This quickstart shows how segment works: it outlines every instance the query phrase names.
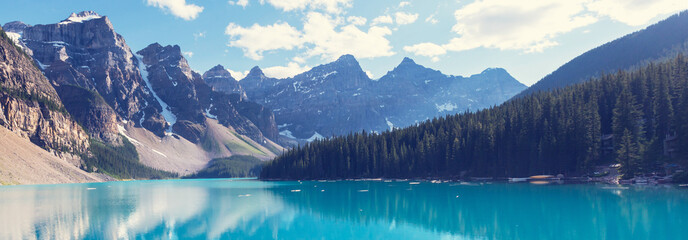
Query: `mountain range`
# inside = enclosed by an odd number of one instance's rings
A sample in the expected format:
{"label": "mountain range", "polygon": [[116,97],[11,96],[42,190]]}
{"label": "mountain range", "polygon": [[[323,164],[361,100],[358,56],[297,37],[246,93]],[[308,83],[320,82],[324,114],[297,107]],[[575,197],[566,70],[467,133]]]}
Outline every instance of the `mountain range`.
{"label": "mountain range", "polygon": [[445,75],[439,71],[421,66],[409,58],[404,58],[399,65],[379,79],[374,80],[369,78],[353,55],[343,55],[334,62],[314,67],[308,71],[286,79],[267,78],[258,67],[253,68],[245,78],[238,82],[250,99],[273,109],[281,135],[291,138],[310,140],[361,131],[376,132],[409,126],[426,120],[467,111],[473,111],[500,104],[527,87],[500,68],[490,68],[478,74],[467,77]]}
{"label": "mountain range", "polygon": [[[410,125],[440,116],[492,106],[509,98],[525,87],[502,69],[490,69],[470,77],[449,76],[417,64],[406,57],[399,66],[380,79],[370,79],[352,55],[345,55],[333,62],[319,66],[291,78],[279,79],[266,77],[257,66],[239,82],[220,64],[201,74],[191,69],[179,46],[154,43],[138,51],[132,50],[107,17],[91,11],[70,14],[68,18],[53,24],[29,25],[18,21],[7,23],[2,27],[0,91],[0,123],[4,134],[15,134],[26,142],[12,143],[20,147],[9,150],[2,160],[14,167],[0,169],[0,181],[11,183],[42,183],[104,180],[115,176],[119,178],[144,178],[192,174],[206,167],[211,160],[233,156],[251,156],[263,160],[272,159],[287,147],[324,137],[362,130],[378,132]],[[51,160],[37,172],[29,172],[40,162],[24,159],[35,146],[42,148],[40,155]],[[3,137],[3,142],[16,138]]]}

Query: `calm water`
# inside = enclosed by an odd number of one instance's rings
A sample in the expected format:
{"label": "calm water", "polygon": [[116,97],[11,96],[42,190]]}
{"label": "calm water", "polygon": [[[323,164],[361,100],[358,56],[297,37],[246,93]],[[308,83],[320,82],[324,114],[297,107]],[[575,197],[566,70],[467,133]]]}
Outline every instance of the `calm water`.
{"label": "calm water", "polygon": [[80,184],[0,187],[0,239],[300,239],[681,239],[688,235],[688,190],[666,187],[638,187],[622,188],[605,185],[553,185],[503,184],[465,185],[454,183],[423,183],[366,181],[314,182],[263,182],[251,180],[176,180],[172,181],[145,181]]}

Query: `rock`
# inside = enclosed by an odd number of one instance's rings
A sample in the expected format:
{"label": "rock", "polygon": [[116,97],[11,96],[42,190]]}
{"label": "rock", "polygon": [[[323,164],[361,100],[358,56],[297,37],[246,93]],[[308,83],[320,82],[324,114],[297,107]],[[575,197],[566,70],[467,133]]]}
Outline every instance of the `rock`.
{"label": "rock", "polygon": [[204,73],[203,76],[204,81],[210,86],[212,87],[213,91],[223,92],[229,94],[238,94],[242,99],[246,101],[247,97],[245,92],[237,80],[231,76],[231,74],[221,65],[217,65]]}
{"label": "rock", "polygon": [[249,99],[273,109],[279,129],[286,136],[292,136],[299,139],[313,139],[320,136],[342,135],[363,130],[380,132],[396,127],[403,127],[434,118],[462,112],[468,110],[476,110],[500,104],[526,87],[514,79],[504,69],[490,69],[467,78],[459,76],[449,76],[417,64],[411,58],[404,58],[398,66],[377,81],[371,80],[361,68],[355,58],[350,55],[344,55],[334,62],[318,66],[306,72],[287,79],[278,79],[266,77],[258,67],[253,68],[247,76],[239,82],[246,92]]}
{"label": "rock", "polygon": [[[58,23],[32,26],[24,26],[16,22],[11,25],[13,30],[21,36],[21,42],[30,49],[34,58],[54,86],[73,85],[97,92],[114,111],[115,117],[140,123],[146,122],[150,130],[162,135],[159,124],[152,124],[160,121],[162,108],[157,103],[146,87],[138,67],[138,61],[123,38],[117,34],[108,18],[91,11],[74,13],[68,18]],[[117,131],[112,132],[110,128],[90,130],[100,132],[94,135],[106,136],[117,135]],[[106,113],[96,109],[94,112]]]}
{"label": "rock", "polygon": [[35,144],[43,148],[71,152],[83,152],[88,148],[89,144],[87,133],[69,116],[56,91],[28,56],[18,50],[4,32],[0,29],[1,38],[0,43],[0,110],[0,125],[30,140]]}

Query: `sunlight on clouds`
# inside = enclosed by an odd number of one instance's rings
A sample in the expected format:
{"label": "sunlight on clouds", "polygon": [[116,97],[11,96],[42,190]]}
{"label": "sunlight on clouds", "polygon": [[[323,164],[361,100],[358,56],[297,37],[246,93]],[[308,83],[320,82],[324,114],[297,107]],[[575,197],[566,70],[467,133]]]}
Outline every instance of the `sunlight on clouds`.
{"label": "sunlight on clouds", "polygon": [[302,42],[299,31],[298,31],[287,23],[283,22],[284,23],[276,23],[272,25],[263,26],[255,24],[248,28],[244,28],[233,23],[231,23],[226,27],[225,34],[230,36],[230,41],[228,46],[242,48],[244,52],[244,55],[254,60],[261,60],[263,57],[263,52],[266,51],[283,49],[284,50],[290,50],[302,44]]}
{"label": "sunlight on clouds", "polygon": [[278,9],[285,11],[304,10],[308,8],[314,10],[323,10],[329,13],[333,14],[342,12],[343,8],[347,8],[352,6],[352,0],[261,0],[261,3],[265,1],[266,2]]}
{"label": "sunlight on clouds", "polygon": [[384,16],[379,16],[373,19],[371,25],[392,24],[393,24],[394,21],[392,17],[388,15],[382,15]]}
{"label": "sunlight on clouds", "polygon": [[304,34],[303,38],[305,42],[311,43],[314,46],[308,49],[306,54],[309,56],[321,56],[321,58],[328,60],[333,60],[344,54],[352,54],[358,58],[370,58],[393,55],[392,47],[389,40],[385,37],[393,32],[389,28],[374,26],[369,28],[367,32],[361,30],[353,24],[341,27],[341,31],[336,31],[337,24],[335,20],[321,13],[311,12],[307,16],[304,26]]}
{"label": "sunlight on clouds", "polygon": [[347,18],[347,20],[348,22],[354,25],[360,26],[361,25],[365,25],[367,21],[368,20],[364,17],[356,16],[351,16]]}
{"label": "sunlight on clouds", "polygon": [[431,58],[433,62],[437,62],[439,60],[438,56],[446,54],[446,50],[442,46],[432,43],[422,43],[410,46],[406,46],[402,49],[407,52],[412,53],[419,56],[424,56],[429,57]]}
{"label": "sunlight on clouds", "polygon": [[638,26],[646,24],[654,18],[661,15],[673,13],[681,10],[688,9],[688,0],[654,0],[650,1],[646,0],[598,0],[587,5],[588,10],[595,12],[602,16],[607,16],[614,20],[618,21],[631,26]]}
{"label": "sunlight on clouds", "polygon": [[185,0],[146,0],[148,5],[160,8],[168,11],[175,16],[181,18],[185,20],[192,20],[197,18],[198,14],[202,12],[204,8],[200,6],[193,4],[187,4]]}
{"label": "sunlight on clouds", "polygon": [[226,69],[234,79],[238,81],[243,79],[244,78],[248,75],[249,71],[242,71],[244,72],[239,71],[235,71],[228,69]]}
{"label": "sunlight on clouds", "polygon": [[181,53],[185,56],[189,58],[192,58],[194,54],[194,53],[190,51],[186,51],[186,52]]}
{"label": "sunlight on clouds", "polygon": [[301,66],[295,62],[291,62],[284,66],[276,66],[270,67],[263,69],[264,74],[268,77],[277,78],[288,78],[307,71],[311,69],[310,67],[306,66]]}
{"label": "sunlight on clouds", "polygon": [[396,12],[395,15],[396,23],[399,25],[405,25],[413,23],[418,19],[419,15],[420,14],[413,14],[402,12]]}
{"label": "sunlight on clouds", "polygon": [[493,48],[504,50],[522,50],[527,53],[532,52],[540,52],[545,48],[557,45],[553,38],[577,28],[589,25],[598,20],[593,15],[583,14],[584,7],[581,3],[587,0],[571,0],[567,1],[549,0],[526,2],[506,0],[483,0],[469,4],[455,12],[457,24],[453,26],[452,30],[461,36],[454,38],[445,46],[448,50],[459,51],[472,49],[480,47]]}
{"label": "sunlight on clouds", "polygon": [[436,19],[435,14],[432,14],[426,18],[425,21],[426,22],[433,24],[437,24],[439,21]]}
{"label": "sunlight on clouds", "polygon": [[356,25],[361,19],[349,20],[350,24],[344,26],[340,18],[336,19],[321,13],[311,12],[306,15],[303,25],[303,30],[299,31],[287,23],[276,23],[272,25],[263,26],[256,24],[247,28],[231,23],[227,26],[225,34],[230,36],[230,42],[228,46],[242,48],[245,56],[255,60],[262,60],[264,51],[279,50],[291,50],[297,47],[305,49],[305,58],[317,56],[327,60],[333,60],[344,54],[352,54],[359,58],[370,58],[393,55],[392,46],[386,36],[393,34],[389,28],[376,26],[368,28],[367,32],[360,29]]}
{"label": "sunlight on clouds", "polygon": [[228,3],[231,5],[235,5],[242,6],[244,9],[247,5],[248,7],[248,0],[235,0],[237,1],[230,0]]}
{"label": "sunlight on clouds", "polygon": [[399,3],[398,7],[401,8],[406,7],[404,6],[409,6],[411,3],[407,1],[403,1]]}

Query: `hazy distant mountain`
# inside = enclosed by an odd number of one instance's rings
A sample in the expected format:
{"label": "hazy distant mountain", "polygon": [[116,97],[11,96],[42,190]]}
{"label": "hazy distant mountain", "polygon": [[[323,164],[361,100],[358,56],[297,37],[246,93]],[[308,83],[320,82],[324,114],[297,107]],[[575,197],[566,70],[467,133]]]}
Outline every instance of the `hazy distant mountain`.
{"label": "hazy distant mountain", "polygon": [[502,69],[488,69],[481,73],[467,78],[458,76],[447,76],[438,71],[424,67],[405,57],[400,65],[378,80],[370,79],[353,56],[344,55],[334,62],[318,66],[306,72],[287,79],[267,78],[257,66],[240,82],[249,98],[273,109],[282,135],[287,137],[310,140],[325,136],[340,135],[363,130],[372,131],[382,131],[395,127],[403,127],[439,116],[488,107],[503,102],[522,90],[526,87]]}
{"label": "hazy distant mountain", "polygon": [[591,50],[573,59],[521,93],[517,97],[540,91],[559,88],[586,81],[601,74],[642,66],[653,61],[675,57],[679,53],[688,53],[688,11],[684,11],[650,26],[643,30],[632,33]]}

